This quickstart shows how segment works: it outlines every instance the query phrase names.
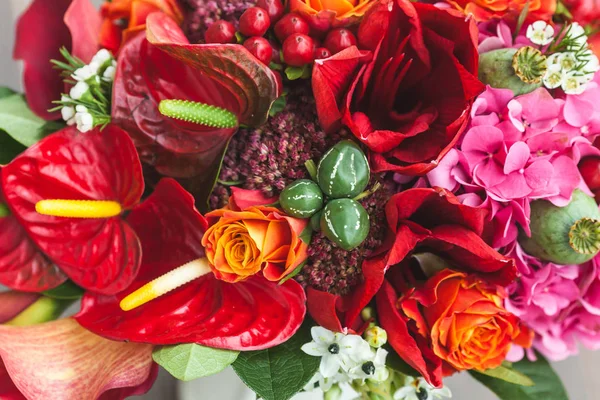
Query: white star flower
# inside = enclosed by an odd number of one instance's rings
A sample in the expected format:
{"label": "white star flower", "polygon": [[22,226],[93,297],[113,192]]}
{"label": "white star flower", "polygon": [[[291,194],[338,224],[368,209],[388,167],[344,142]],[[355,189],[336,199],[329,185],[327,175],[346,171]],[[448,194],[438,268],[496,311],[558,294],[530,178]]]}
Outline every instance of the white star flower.
{"label": "white star flower", "polygon": [[422,378],[414,378],[408,376],[405,381],[405,386],[396,391],[393,396],[394,400],[430,400],[446,398],[451,398],[452,396],[451,392],[447,387],[437,388],[430,385]]}
{"label": "white star flower", "polygon": [[545,22],[546,21],[539,20],[530,25],[527,30],[526,35],[529,40],[533,43],[539,45],[545,46],[552,42],[555,32],[553,27]]}
{"label": "white star flower", "polygon": [[95,76],[98,72],[98,67],[94,65],[90,64],[77,69],[72,75],[73,79],[74,79],[79,82],[83,82],[87,81]]}
{"label": "white star flower", "polygon": [[587,86],[588,81],[586,76],[582,75],[576,71],[571,71],[564,74],[563,79],[561,86],[563,90],[566,94],[572,95],[576,95],[580,94],[584,92]]}
{"label": "white star flower", "polygon": [[550,89],[554,89],[560,87],[562,83],[563,79],[563,72],[561,66],[558,64],[549,65],[543,79],[544,86]]}
{"label": "white star flower", "polygon": [[78,130],[83,133],[87,132],[93,129],[94,124],[94,120],[92,115],[88,111],[86,107],[82,105],[77,105],[76,108],[75,121],[77,125]]}
{"label": "white star flower", "polygon": [[389,376],[389,370],[387,369],[385,363],[388,352],[380,347],[376,352],[371,352],[371,357],[365,360],[361,363],[350,370],[349,373],[350,378],[354,380],[357,379],[363,380],[368,379],[378,382],[383,382],[387,380]]}
{"label": "white star flower", "polygon": [[311,334],[313,341],[302,346],[302,350],[309,355],[322,357],[320,365],[320,372],[323,377],[328,378],[335,376],[341,367],[345,372],[353,367],[364,358],[366,354],[371,352],[370,347],[367,342],[357,335],[347,335],[340,333],[335,333],[319,326],[316,326],[311,329]]}
{"label": "white star flower", "polygon": [[106,49],[101,49],[94,55],[91,62],[100,66],[104,65],[105,63],[113,58],[112,54]]}

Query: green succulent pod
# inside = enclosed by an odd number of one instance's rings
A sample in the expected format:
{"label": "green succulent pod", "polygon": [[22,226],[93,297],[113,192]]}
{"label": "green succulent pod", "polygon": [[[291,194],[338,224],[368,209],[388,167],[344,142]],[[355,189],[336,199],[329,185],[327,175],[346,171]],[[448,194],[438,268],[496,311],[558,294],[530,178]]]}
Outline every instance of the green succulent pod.
{"label": "green succulent pod", "polygon": [[526,253],[557,264],[580,264],[590,260],[600,251],[600,212],[594,199],[577,189],[573,193],[571,202],[566,207],[558,207],[545,200],[537,200],[531,203],[531,238],[521,231],[519,237],[519,242]]}
{"label": "green succulent pod", "polygon": [[369,219],[369,215],[361,204],[352,199],[345,198],[329,201],[323,210],[321,217],[320,224],[321,230],[329,240],[335,243],[343,249],[349,251],[359,246],[367,238],[370,228]]}
{"label": "green succulent pod", "polygon": [[289,216],[306,219],[311,217],[323,208],[324,197],[322,191],[314,181],[306,179],[301,179],[295,181],[286,187],[281,193],[279,197],[279,201],[282,208]]}
{"label": "green succulent pod", "polygon": [[[494,88],[503,88],[512,90],[515,96],[517,96],[529,93],[541,87],[543,72],[541,72],[545,67],[545,56],[542,62],[538,57],[534,57],[528,53],[510,48],[494,50],[480,55],[479,72],[479,79],[484,83]],[[532,61],[528,63],[526,61],[531,59]]]}
{"label": "green succulent pod", "polygon": [[325,153],[318,165],[317,178],[319,185],[324,193],[329,197],[334,199],[343,198],[352,198],[357,196],[367,187],[370,177],[370,170],[368,161],[362,149],[354,142],[350,140],[345,140],[338,143]]}

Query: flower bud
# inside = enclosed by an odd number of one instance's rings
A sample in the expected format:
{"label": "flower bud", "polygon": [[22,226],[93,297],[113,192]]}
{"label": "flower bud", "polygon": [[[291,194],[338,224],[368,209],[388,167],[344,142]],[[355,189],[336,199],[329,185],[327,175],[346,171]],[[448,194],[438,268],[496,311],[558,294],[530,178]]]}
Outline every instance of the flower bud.
{"label": "flower bud", "polygon": [[374,313],[372,308],[370,307],[365,307],[361,312],[361,319],[362,317],[363,321],[367,321],[373,318],[374,318]]}
{"label": "flower bud", "polygon": [[365,340],[368,342],[371,347],[375,348],[379,348],[387,343],[387,332],[383,329],[377,326],[372,326],[365,331],[363,335]]}

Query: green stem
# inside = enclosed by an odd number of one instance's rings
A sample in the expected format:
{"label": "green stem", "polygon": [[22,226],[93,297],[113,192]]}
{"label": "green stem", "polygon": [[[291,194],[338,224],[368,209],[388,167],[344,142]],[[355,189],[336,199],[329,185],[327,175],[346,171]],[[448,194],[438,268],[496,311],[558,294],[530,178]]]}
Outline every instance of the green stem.
{"label": "green stem", "polygon": [[313,160],[309,160],[305,162],[305,166],[310,176],[313,181],[317,182],[318,178],[317,173],[317,166]]}
{"label": "green stem", "polygon": [[62,300],[46,297],[42,297],[35,302],[10,321],[6,322],[5,325],[18,326],[27,326],[39,324],[50,321],[52,321],[60,317],[65,310],[75,301],[73,300]]}
{"label": "green stem", "polygon": [[382,186],[380,182],[376,182],[371,189],[365,191],[356,196],[353,200],[358,201],[373,194],[381,188]]}
{"label": "green stem", "polygon": [[0,203],[0,218],[6,217],[10,215],[10,211],[6,205],[2,203]]}
{"label": "green stem", "polygon": [[245,182],[243,180],[233,181],[225,181],[218,179],[220,180],[217,180],[218,183],[225,186],[235,186],[240,185]]}

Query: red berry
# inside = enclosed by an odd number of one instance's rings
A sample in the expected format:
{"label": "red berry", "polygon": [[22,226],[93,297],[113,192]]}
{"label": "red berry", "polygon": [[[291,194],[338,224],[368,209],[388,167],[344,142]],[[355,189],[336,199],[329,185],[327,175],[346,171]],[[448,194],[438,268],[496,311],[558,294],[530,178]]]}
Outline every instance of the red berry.
{"label": "red berry", "polygon": [[315,59],[323,59],[327,58],[331,56],[331,52],[326,48],[322,47],[315,49]]}
{"label": "red berry", "polygon": [[229,22],[222,20],[220,20],[213,23],[207,30],[205,34],[205,43],[217,43],[222,44],[231,43],[235,43],[236,40],[235,35],[235,27]]}
{"label": "red berry", "polygon": [[267,11],[259,7],[251,7],[244,12],[240,18],[239,23],[239,31],[245,36],[262,36],[266,33],[270,26],[270,19]]}
{"label": "red berry", "polygon": [[339,28],[329,32],[325,40],[325,47],[330,50],[333,55],[353,45],[356,45],[357,41],[355,35],[347,29]]}
{"label": "red berry", "polygon": [[283,15],[285,11],[285,8],[281,1],[282,0],[257,0],[256,6],[266,10],[269,16],[272,24],[273,23],[277,22]]}
{"label": "red berry", "polygon": [[286,39],[283,44],[283,54],[284,62],[289,65],[292,66],[300,67],[310,63],[313,61],[313,42],[312,38],[304,34],[296,33]]}
{"label": "red berry", "polygon": [[257,36],[247,39],[242,45],[247,49],[261,62],[266,65],[270,65],[273,50],[268,40],[262,37]]}
{"label": "red berry", "polygon": [[299,14],[291,13],[284,16],[275,24],[274,29],[276,37],[278,38],[280,42],[284,42],[289,36],[295,33],[300,33],[306,35],[309,33],[309,25]]}

